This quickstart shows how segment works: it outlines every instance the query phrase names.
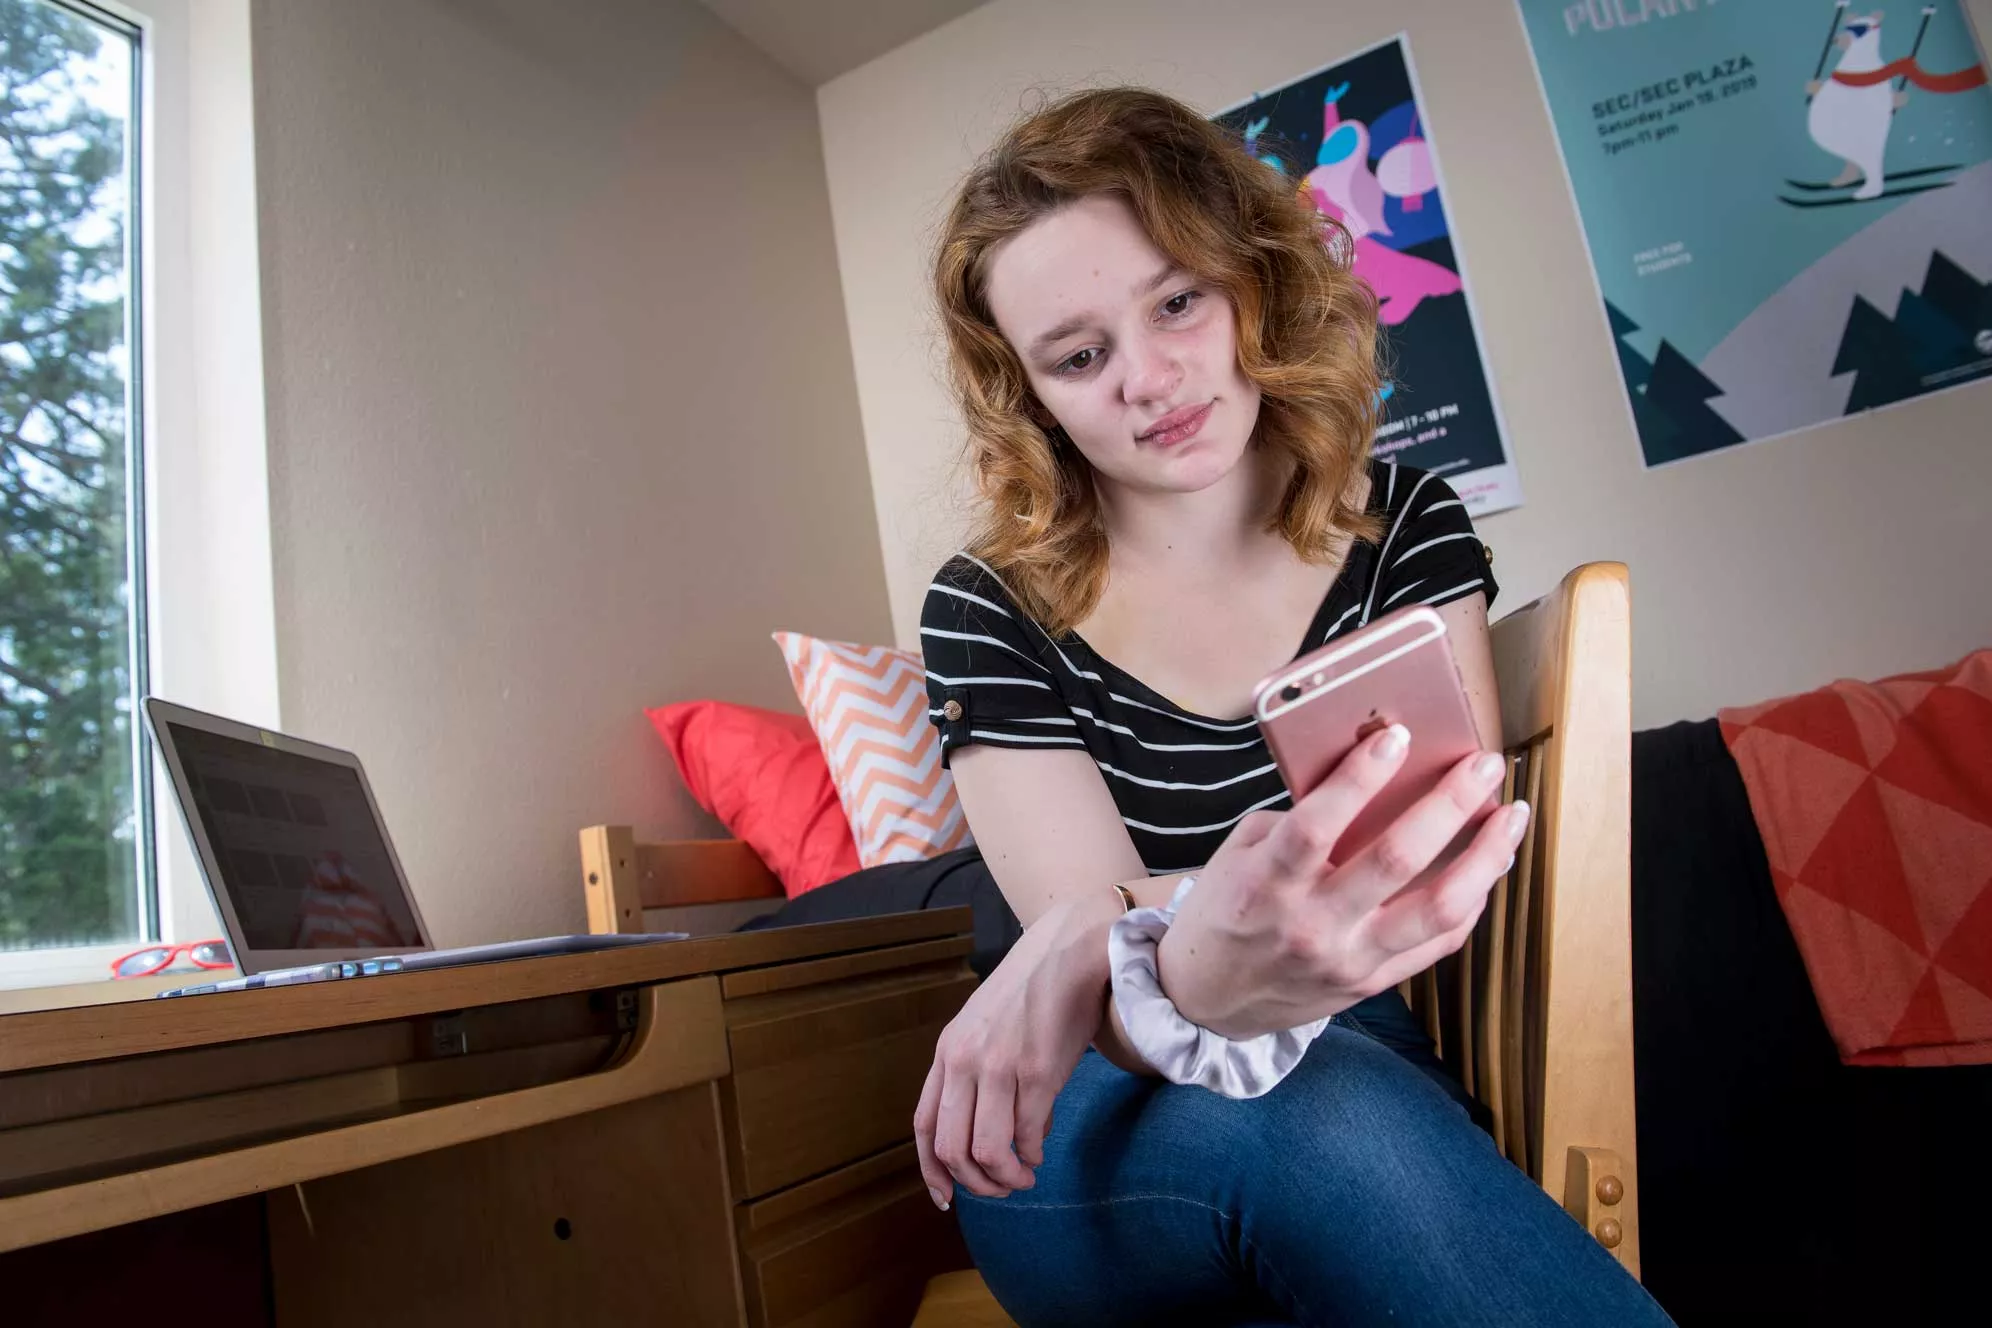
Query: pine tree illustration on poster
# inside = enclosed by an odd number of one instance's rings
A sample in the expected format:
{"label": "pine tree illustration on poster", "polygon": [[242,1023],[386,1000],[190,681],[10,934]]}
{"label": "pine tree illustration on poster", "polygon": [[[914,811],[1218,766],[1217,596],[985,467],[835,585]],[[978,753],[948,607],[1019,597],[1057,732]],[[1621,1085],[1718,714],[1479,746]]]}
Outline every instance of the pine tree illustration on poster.
{"label": "pine tree illustration on poster", "polygon": [[1992,327],[1992,283],[1981,283],[1939,250],[1933,256],[1921,290],[1904,292],[1893,320],[1866,299],[1857,296],[1842,336],[1832,371],[1856,375],[1846,409],[1849,414],[1898,401],[1925,391],[1930,381],[1972,374],[1992,352],[1992,346],[1978,344],[1985,328]]}
{"label": "pine tree illustration on poster", "polygon": [[[1992,350],[1981,330],[1992,326],[1992,283],[1982,283],[1940,251],[1934,251],[1920,290],[1904,290],[1893,319],[1865,297],[1854,296],[1831,373],[1854,376],[1843,414],[1851,415],[1915,397],[1945,379],[1977,376]],[[1693,456],[1742,441],[1741,435],[1708,404],[1724,390],[1664,339],[1650,362],[1629,341],[1640,326],[1607,299],[1605,305],[1636,427],[1651,465]]]}
{"label": "pine tree illustration on poster", "polygon": [[1645,392],[1653,366],[1630,345],[1629,336],[1640,329],[1635,323],[1607,300],[1605,305],[1637,431],[1650,447],[1669,448],[1680,431],[1670,420],[1647,404]]}
{"label": "pine tree illustration on poster", "polygon": [[1635,421],[1649,464],[1658,464],[1729,446],[1742,441],[1741,435],[1707,404],[1723,390],[1664,338],[1650,363],[1628,341],[1640,327],[1607,299],[1605,305]]}
{"label": "pine tree illustration on poster", "polygon": [[1857,374],[1849,402],[1850,411],[1882,405],[1913,394],[1917,387],[1918,373],[1905,345],[1890,320],[1865,298],[1856,296],[1834,365],[1836,372]]}

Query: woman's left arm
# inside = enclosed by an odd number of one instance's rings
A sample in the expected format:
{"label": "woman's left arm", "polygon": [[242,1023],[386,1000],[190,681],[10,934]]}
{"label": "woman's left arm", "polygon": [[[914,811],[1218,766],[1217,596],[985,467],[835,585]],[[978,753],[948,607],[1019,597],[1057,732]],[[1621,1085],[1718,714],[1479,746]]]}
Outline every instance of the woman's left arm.
{"label": "woman's left arm", "polygon": [[1445,622],[1461,679],[1467,693],[1483,749],[1502,752],[1500,707],[1487,618],[1487,600],[1483,594],[1473,593],[1435,609]]}

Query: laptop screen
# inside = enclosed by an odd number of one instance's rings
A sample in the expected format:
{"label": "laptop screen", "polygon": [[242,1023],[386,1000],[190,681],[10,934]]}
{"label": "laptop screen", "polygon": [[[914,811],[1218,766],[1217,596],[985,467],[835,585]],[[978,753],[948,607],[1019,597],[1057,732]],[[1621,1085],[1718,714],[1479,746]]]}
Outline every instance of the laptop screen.
{"label": "laptop screen", "polygon": [[214,851],[222,879],[215,883],[232,901],[246,947],[252,950],[358,950],[395,947],[426,947],[358,773],[345,766],[169,722],[196,815]]}

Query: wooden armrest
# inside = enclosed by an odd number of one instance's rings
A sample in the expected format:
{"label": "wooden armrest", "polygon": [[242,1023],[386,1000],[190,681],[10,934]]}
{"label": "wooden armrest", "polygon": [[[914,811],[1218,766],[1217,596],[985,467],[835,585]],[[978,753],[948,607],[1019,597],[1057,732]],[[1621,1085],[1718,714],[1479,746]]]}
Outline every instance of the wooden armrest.
{"label": "wooden armrest", "polygon": [[586,828],[579,834],[591,932],[643,932],[643,909],[784,897],[783,885],[748,846],[739,840],[696,840],[638,843],[631,827],[602,825]]}
{"label": "wooden armrest", "polygon": [[1573,1146],[1568,1149],[1563,1202],[1566,1211],[1601,1243],[1623,1260],[1626,1256],[1621,1251],[1626,1233],[1625,1221],[1633,1211],[1623,1204],[1627,1193],[1622,1175],[1625,1171],[1624,1163],[1614,1150]]}
{"label": "wooden armrest", "polygon": [[1639,1267],[1630,911],[1631,655],[1629,577],[1624,565],[1597,562],[1571,571],[1553,593],[1495,623],[1490,632],[1510,765],[1506,796],[1530,801],[1536,817],[1510,871],[1491,891],[1485,911],[1460,951],[1410,983],[1412,1000],[1461,1083],[1490,1109],[1495,1139],[1505,1155],[1557,1197],[1636,1276]]}

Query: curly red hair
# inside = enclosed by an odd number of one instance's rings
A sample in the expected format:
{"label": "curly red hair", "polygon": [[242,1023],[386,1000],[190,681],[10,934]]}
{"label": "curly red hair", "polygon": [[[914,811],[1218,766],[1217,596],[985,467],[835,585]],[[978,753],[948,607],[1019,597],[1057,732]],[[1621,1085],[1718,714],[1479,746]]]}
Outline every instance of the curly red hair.
{"label": "curly red hair", "polygon": [[1012,127],[962,183],[946,222],[934,264],[934,281],[949,352],[951,381],[968,428],[968,462],[984,503],[969,548],[999,570],[1025,610],[1057,636],[1090,614],[1106,584],[1108,545],[1090,465],[1073,448],[1054,445],[1020,359],[998,329],[985,296],[992,251],[1042,217],[1084,196],[1109,195],[1125,200],[1153,244],[1177,265],[1227,294],[1236,312],[1238,366],[1262,391],[1255,441],[1289,463],[1290,477],[1268,525],[1309,561],[1324,561],[1378,532],[1361,499],[1381,382],[1375,296],[1352,272],[1353,243],[1340,225],[1322,216],[1292,182],[1248,153],[1239,138],[1182,103],[1148,89],[1116,88],[1075,93]]}

